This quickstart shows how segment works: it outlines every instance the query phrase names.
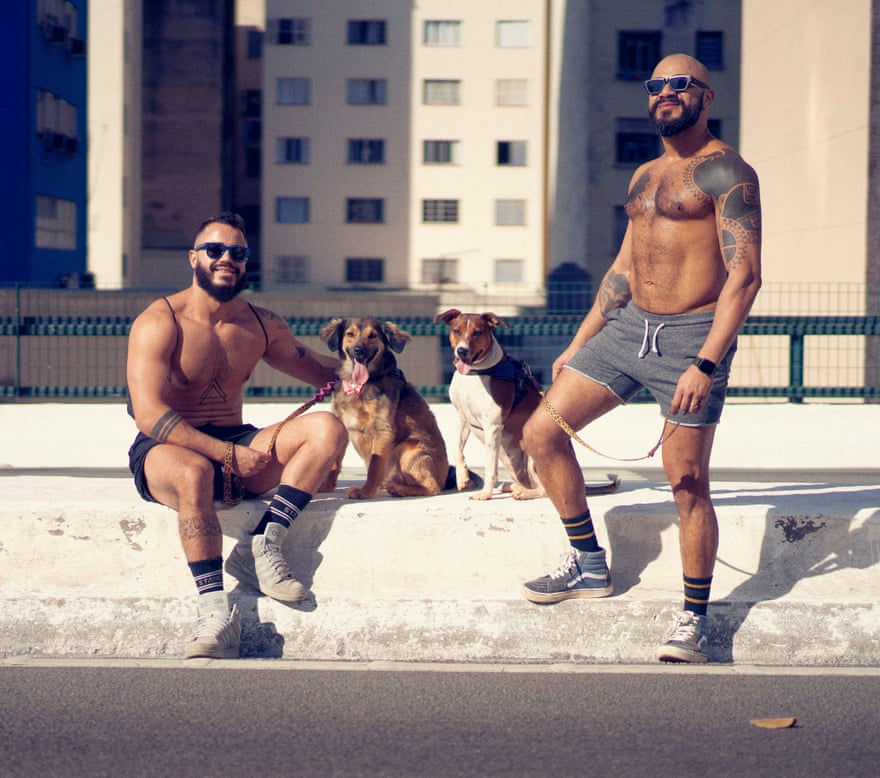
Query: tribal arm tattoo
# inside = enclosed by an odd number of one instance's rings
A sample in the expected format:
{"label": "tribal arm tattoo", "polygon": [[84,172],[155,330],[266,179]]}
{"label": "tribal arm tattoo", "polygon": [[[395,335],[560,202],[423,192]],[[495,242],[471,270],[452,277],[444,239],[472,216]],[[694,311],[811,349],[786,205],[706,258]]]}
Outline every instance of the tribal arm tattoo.
{"label": "tribal arm tattoo", "polygon": [[173,431],[183,418],[180,414],[172,409],[167,412],[159,419],[151,430],[150,437],[162,443],[166,442]]}
{"label": "tribal arm tattoo", "polygon": [[734,270],[745,261],[752,247],[761,243],[761,212],[758,181],[755,171],[731,150],[714,153],[694,163],[691,180],[696,194],[701,193],[717,200],[719,211],[719,232],[723,257],[729,273]]}

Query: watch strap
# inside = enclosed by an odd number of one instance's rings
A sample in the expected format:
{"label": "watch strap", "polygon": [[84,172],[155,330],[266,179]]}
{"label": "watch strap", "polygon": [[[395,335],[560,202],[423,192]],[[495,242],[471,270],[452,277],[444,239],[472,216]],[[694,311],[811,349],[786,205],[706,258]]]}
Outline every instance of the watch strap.
{"label": "watch strap", "polygon": [[692,363],[702,372],[706,375],[711,377],[713,375],[716,368],[716,363],[710,360],[700,357],[696,357]]}

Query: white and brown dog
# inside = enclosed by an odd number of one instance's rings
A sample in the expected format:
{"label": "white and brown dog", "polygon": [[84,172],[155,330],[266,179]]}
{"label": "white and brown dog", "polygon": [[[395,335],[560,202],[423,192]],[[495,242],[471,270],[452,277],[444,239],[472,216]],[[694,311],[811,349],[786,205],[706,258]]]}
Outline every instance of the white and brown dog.
{"label": "white and brown dog", "polygon": [[[469,486],[469,472],[465,460],[464,447],[472,431],[485,446],[486,456],[483,489],[470,498],[485,500],[491,498],[498,475],[499,458],[513,483],[502,487],[502,491],[510,491],[514,499],[522,500],[543,497],[545,492],[535,470],[533,462],[521,445],[524,424],[541,403],[541,388],[526,364],[508,354],[495,337],[494,329],[508,324],[493,313],[463,313],[457,309],[450,309],[435,316],[435,322],[444,321],[449,327],[449,338],[454,354],[455,371],[450,386],[450,400],[459,415],[459,436],[455,462],[457,487],[461,491]],[[587,494],[606,494],[615,491],[619,485],[618,477],[609,475],[609,484],[585,487]]]}

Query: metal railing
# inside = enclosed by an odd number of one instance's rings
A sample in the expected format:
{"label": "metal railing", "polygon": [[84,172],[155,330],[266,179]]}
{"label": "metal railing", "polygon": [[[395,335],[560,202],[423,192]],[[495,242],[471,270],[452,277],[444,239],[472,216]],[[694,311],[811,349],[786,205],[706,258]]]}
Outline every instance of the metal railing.
{"label": "metal railing", "polygon": [[[830,315],[813,316],[753,315],[743,329],[728,395],[739,398],[778,398],[793,402],[815,399],[869,400],[880,396],[880,316]],[[123,315],[39,314],[0,310],[0,399],[13,400],[97,398],[111,400],[126,398],[125,361],[128,330],[140,306]],[[446,398],[451,372],[447,327],[426,316],[396,316],[395,323],[414,337],[400,359],[409,379],[429,398]],[[499,339],[512,353],[530,364],[538,380],[547,386],[553,359],[561,352],[581,322],[581,315],[532,315],[507,317],[509,327],[498,331]],[[262,365],[254,372],[245,394],[259,399],[308,397],[314,390]],[[331,316],[286,317],[294,336],[314,347],[323,348],[317,335]]]}

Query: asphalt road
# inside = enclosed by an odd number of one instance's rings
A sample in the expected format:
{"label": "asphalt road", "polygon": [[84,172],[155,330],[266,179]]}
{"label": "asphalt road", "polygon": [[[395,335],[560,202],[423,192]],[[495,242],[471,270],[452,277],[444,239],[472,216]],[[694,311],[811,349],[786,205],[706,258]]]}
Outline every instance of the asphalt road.
{"label": "asphalt road", "polygon": [[[703,667],[612,668],[562,665],[542,668],[506,666],[311,665],[280,661],[245,661],[220,663],[61,661],[0,660],[0,776],[203,776],[207,775],[384,776],[821,776],[876,776],[880,767],[880,670],[825,671]],[[796,717],[795,727],[772,730],[753,725],[752,719]]]}

